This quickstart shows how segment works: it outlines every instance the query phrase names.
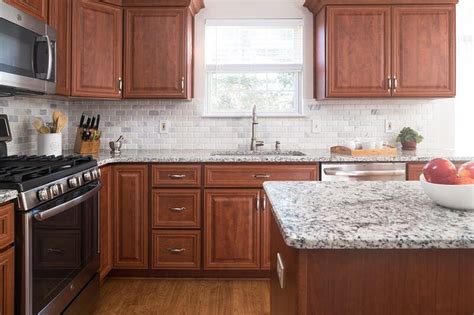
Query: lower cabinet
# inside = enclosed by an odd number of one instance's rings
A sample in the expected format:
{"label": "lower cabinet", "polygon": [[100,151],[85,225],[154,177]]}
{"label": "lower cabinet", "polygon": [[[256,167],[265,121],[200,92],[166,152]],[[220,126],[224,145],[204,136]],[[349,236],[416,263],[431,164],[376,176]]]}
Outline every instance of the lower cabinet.
{"label": "lower cabinet", "polygon": [[128,164],[126,165],[118,165],[113,167],[113,181],[114,185],[113,189],[114,243],[114,255],[113,268],[122,269],[148,269],[148,243],[149,233],[148,210],[148,200],[149,196],[148,191],[148,165],[144,164]]}
{"label": "lower cabinet", "polygon": [[[416,163],[409,163],[407,166],[407,180],[410,181],[418,181],[423,173],[423,169],[426,164],[426,162],[420,162]],[[453,164],[458,168],[465,162],[457,162]]]}
{"label": "lower cabinet", "polygon": [[14,248],[10,246],[10,248],[0,253],[0,293],[1,291],[0,300],[0,313],[6,315],[10,315],[14,313],[14,254]]}
{"label": "lower cabinet", "polygon": [[113,184],[113,176],[112,167],[106,167],[101,169],[101,179],[103,186],[100,192],[100,265],[100,280],[102,281],[112,269],[113,261]]}
{"label": "lower cabinet", "polygon": [[201,232],[197,230],[175,231],[177,230],[162,230],[158,231],[152,231],[152,268],[155,269],[188,269],[186,270],[200,269],[201,265]]}
{"label": "lower cabinet", "polygon": [[208,270],[213,269],[260,269],[260,228],[261,216],[260,211],[261,189],[210,189],[205,191],[205,215],[204,230],[205,235],[204,242],[204,268]]}

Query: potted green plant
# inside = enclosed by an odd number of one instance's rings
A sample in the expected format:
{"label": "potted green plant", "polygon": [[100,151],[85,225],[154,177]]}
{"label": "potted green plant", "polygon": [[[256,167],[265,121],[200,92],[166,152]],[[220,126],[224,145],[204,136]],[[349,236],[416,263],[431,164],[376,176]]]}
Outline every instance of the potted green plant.
{"label": "potted green plant", "polygon": [[409,127],[404,127],[400,132],[396,140],[396,141],[401,143],[402,145],[402,150],[416,150],[417,146],[417,144],[423,141],[424,137],[421,135],[416,131]]}

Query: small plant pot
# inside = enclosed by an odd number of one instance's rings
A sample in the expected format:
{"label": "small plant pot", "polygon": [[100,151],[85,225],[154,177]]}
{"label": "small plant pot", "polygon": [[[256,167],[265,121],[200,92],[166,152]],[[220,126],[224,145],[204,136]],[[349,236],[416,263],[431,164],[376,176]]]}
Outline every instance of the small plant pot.
{"label": "small plant pot", "polygon": [[409,151],[413,151],[417,149],[417,142],[415,141],[410,141],[406,142],[402,142],[402,150]]}

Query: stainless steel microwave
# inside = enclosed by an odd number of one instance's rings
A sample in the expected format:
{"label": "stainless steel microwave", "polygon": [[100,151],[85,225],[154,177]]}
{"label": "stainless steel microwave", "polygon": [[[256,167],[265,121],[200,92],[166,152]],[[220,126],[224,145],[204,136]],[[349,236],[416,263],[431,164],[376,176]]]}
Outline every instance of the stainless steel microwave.
{"label": "stainless steel microwave", "polygon": [[7,4],[0,0],[0,96],[34,93],[37,94],[54,94],[56,91],[56,32],[46,24],[31,16]]}

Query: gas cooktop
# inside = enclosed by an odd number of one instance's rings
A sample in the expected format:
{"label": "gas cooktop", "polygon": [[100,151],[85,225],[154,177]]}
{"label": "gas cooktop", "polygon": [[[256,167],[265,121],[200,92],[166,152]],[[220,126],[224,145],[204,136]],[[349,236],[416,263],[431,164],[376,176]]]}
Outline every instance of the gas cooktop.
{"label": "gas cooktop", "polygon": [[97,163],[92,156],[22,156],[15,155],[0,158],[0,188],[5,189],[14,189],[20,192],[30,190],[73,175],[82,171],[97,167]]}

